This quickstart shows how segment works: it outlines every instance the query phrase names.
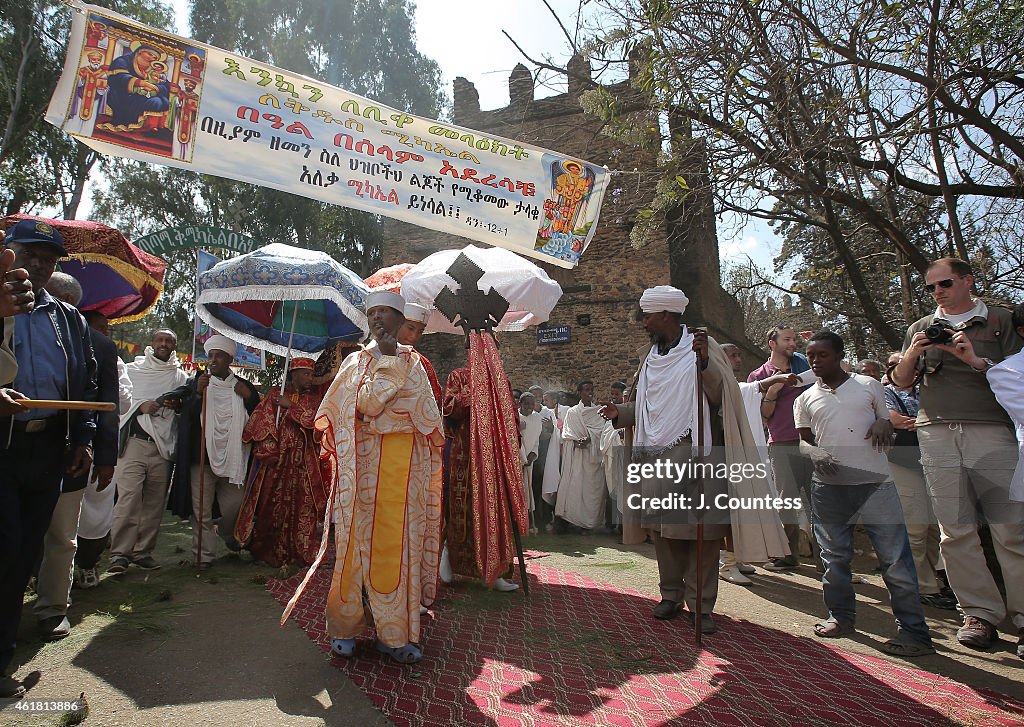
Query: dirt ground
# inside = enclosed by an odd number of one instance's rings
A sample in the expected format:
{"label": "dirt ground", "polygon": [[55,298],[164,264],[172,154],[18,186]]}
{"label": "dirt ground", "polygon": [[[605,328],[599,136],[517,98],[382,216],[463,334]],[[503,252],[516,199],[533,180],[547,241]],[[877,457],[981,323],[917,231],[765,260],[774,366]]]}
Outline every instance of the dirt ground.
{"label": "dirt ground", "polygon": [[[191,568],[179,564],[187,555],[191,534],[187,526],[169,518],[164,522],[156,555],[164,568],[149,573],[133,569],[121,577],[105,576],[99,589],[73,592],[71,637],[48,645],[36,637],[30,597],[23,620],[15,675],[32,685],[28,697],[33,700],[70,700],[85,692],[89,706],[84,725],[239,725],[364,725],[371,727],[390,724],[359,689],[327,659],[295,624],[279,628],[280,607],[265,590],[265,580],[279,571],[224,552],[214,568],[198,579]],[[741,587],[722,582],[716,614],[811,637],[812,624],[824,614],[816,570],[807,564],[791,574],[755,574],[755,586]],[[550,554],[540,561],[546,565],[657,596],[657,571],[652,545],[625,547],[604,536],[543,536],[526,539],[525,547]],[[954,612],[926,609],[939,654],[912,661],[913,665],[969,684],[1019,696],[1024,692],[1024,663],[1014,655],[1016,639],[1005,638],[990,652],[976,652],[961,647],[954,638],[959,622]],[[847,649],[880,656],[877,646],[895,633],[882,578],[869,572],[874,562],[865,556],[857,564],[869,583],[858,585],[858,635],[837,643]],[[0,711],[0,725],[72,725],[81,715],[58,713],[23,715],[8,707]]]}

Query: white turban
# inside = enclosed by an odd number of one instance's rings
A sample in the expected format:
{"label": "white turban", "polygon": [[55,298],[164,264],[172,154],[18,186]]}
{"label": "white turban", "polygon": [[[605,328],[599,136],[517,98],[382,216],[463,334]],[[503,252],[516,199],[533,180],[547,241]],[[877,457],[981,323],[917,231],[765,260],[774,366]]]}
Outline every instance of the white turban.
{"label": "white turban", "polygon": [[411,321],[426,324],[431,316],[432,309],[416,303],[406,301],[405,306],[404,315],[407,321]]}
{"label": "white turban", "polygon": [[237,344],[233,341],[225,336],[217,334],[210,337],[204,344],[204,349],[208,356],[214,349],[222,351],[234,357],[237,351]]}
{"label": "white turban", "polygon": [[374,307],[386,306],[394,309],[403,314],[405,307],[405,302],[401,295],[388,291],[375,291],[370,293],[366,296],[365,303],[365,309],[367,312]]}
{"label": "white turban", "polygon": [[683,314],[689,301],[685,294],[679,289],[672,286],[660,285],[645,290],[640,299],[640,308],[645,313],[670,312]]}

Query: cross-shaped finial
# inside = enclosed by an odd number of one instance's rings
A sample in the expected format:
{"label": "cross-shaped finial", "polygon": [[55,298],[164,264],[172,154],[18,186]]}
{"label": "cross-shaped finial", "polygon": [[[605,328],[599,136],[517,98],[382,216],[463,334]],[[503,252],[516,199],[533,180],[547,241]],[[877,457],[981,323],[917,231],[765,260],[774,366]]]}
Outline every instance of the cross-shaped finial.
{"label": "cross-shaped finial", "polygon": [[485,271],[464,254],[460,254],[446,272],[460,285],[459,293],[454,293],[447,285],[435,298],[434,305],[452,324],[462,327],[468,339],[469,331],[490,331],[497,325],[508,310],[509,304],[505,298],[492,288],[485,293],[479,288],[479,282]]}

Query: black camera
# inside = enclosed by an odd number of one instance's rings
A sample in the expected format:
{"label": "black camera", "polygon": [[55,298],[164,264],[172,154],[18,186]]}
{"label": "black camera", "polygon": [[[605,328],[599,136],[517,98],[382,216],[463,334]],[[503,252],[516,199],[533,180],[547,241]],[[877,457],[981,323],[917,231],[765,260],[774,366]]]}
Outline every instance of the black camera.
{"label": "black camera", "polygon": [[944,323],[933,323],[924,330],[925,335],[930,344],[943,345],[951,343],[953,336],[957,330]]}

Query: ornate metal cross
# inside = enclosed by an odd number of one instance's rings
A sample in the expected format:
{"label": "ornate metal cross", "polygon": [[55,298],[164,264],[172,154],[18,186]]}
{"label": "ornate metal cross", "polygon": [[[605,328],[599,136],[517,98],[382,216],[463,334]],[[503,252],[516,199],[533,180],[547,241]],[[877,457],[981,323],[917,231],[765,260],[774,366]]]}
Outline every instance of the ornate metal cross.
{"label": "ornate metal cross", "polygon": [[434,299],[434,306],[454,325],[461,326],[468,339],[470,330],[490,332],[499,323],[509,307],[509,302],[500,294],[492,288],[485,293],[479,288],[479,282],[485,271],[464,254],[460,254],[446,272],[461,286],[457,294],[446,286]]}

